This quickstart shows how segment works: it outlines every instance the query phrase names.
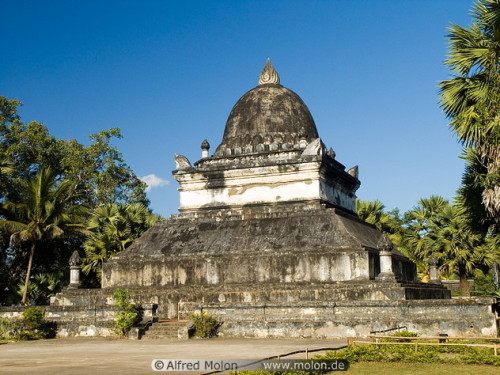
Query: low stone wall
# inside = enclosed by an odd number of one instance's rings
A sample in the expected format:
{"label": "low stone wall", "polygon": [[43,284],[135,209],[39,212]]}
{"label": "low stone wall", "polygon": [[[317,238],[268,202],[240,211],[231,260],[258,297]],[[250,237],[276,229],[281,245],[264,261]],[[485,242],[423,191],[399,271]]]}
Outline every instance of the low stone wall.
{"label": "low stone wall", "polygon": [[[75,336],[114,336],[115,334],[112,329],[116,314],[116,309],[112,306],[96,306],[89,305],[85,306],[40,306],[45,312],[45,320],[56,323],[57,327],[57,335],[62,337]],[[21,318],[23,312],[29,307],[0,307],[0,317],[10,319]]]}
{"label": "low stone wall", "polygon": [[[460,289],[460,281],[458,280],[442,280],[442,285],[452,292],[457,293],[457,295],[459,295]],[[470,292],[473,294],[476,288],[475,282],[472,278],[468,280]]]}
{"label": "low stone wall", "polygon": [[[404,284],[392,282],[352,281],[333,283],[303,283],[292,286],[275,284],[269,285],[242,284],[238,285],[203,287],[184,286],[170,287],[153,287],[133,288],[129,289],[133,303],[144,308],[144,315],[143,320],[149,320],[152,316],[152,305],[158,305],[157,316],[163,319],[175,319],[179,317],[179,305],[186,302],[191,303],[202,303],[208,305],[215,305],[234,306],[251,304],[256,306],[269,305],[280,305],[285,306],[297,303],[323,303],[323,301],[392,301],[409,299],[450,298],[450,291],[438,285],[428,284]],[[51,306],[98,306],[102,308],[113,305],[113,296],[114,288],[102,289],[68,289],[52,298]]]}
{"label": "low stone wall", "polygon": [[[397,283],[363,283],[309,285],[299,289],[274,286],[270,288],[251,288],[247,285],[234,286],[227,290],[219,288],[152,288],[130,289],[132,302],[139,307],[142,323],[156,319],[190,319],[191,314],[201,310],[209,312],[222,322],[221,333],[226,336],[241,337],[327,337],[365,336],[374,333],[393,332],[403,328],[424,335],[434,335],[441,333],[456,336],[496,336],[499,306],[492,298],[464,298],[421,300],[405,300],[405,294],[420,294],[424,292],[418,290],[422,285],[409,284],[405,286]],[[112,297],[114,289],[68,289],[51,299],[51,306],[43,306],[46,313],[46,319],[55,322],[60,336],[107,336],[114,335],[112,328],[117,311]],[[27,307],[0,307],[0,317],[19,318]]]}
{"label": "low stone wall", "polygon": [[228,306],[222,305],[184,306],[185,312],[198,309],[208,312],[224,323],[220,331],[224,336],[241,337],[351,337],[361,337],[376,333],[391,333],[404,329],[423,335],[432,336],[443,333],[453,336],[497,336],[497,324],[498,314],[495,310],[495,300],[488,298],[473,298],[469,299],[398,301],[362,301],[321,304],[297,304],[286,306],[268,305],[252,306],[248,305]]}

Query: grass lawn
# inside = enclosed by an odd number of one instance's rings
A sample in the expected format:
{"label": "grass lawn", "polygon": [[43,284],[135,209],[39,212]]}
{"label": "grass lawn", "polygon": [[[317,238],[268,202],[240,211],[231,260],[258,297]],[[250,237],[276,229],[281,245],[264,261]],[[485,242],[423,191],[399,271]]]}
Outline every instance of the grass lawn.
{"label": "grass lawn", "polygon": [[[358,362],[351,365],[346,374],[375,375],[406,375],[421,374],[430,375],[434,374],[445,375],[475,375],[479,374],[484,375],[498,375],[500,370],[498,366],[480,365],[448,364],[414,363],[397,363],[367,362]],[[345,372],[334,372],[330,373],[339,375]]]}

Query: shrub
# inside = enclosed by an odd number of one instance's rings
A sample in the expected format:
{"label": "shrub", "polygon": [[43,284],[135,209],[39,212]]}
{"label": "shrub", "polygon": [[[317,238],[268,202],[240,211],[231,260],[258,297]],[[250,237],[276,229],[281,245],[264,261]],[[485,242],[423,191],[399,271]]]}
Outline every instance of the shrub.
{"label": "shrub", "polygon": [[24,311],[21,319],[0,319],[0,339],[13,340],[33,340],[51,338],[55,337],[56,331],[55,326],[53,323],[45,321],[45,312],[39,307],[31,307]]}
{"label": "shrub", "polygon": [[12,339],[19,340],[22,329],[21,319],[12,319],[0,318],[0,339],[5,340],[14,340]]}
{"label": "shrub", "polygon": [[[393,337],[417,337],[418,335],[417,333],[408,331],[409,330],[403,330],[390,335]],[[403,342],[411,342],[414,340],[408,340],[400,339],[396,341]],[[388,341],[391,341],[391,339],[388,339]]]}
{"label": "shrub", "polygon": [[116,305],[119,309],[113,328],[113,329],[118,335],[123,336],[127,335],[130,330],[134,325],[138,316],[134,306],[130,302],[130,294],[128,290],[119,288],[114,292],[113,297]]}
{"label": "shrub", "polygon": [[380,362],[430,363],[453,363],[476,364],[500,365],[500,357],[493,354],[493,350],[489,348],[480,348],[461,346],[419,346],[416,353],[414,345],[352,345],[347,348],[333,352],[329,352],[322,356],[315,357],[317,358],[332,359],[345,359],[352,363],[360,361],[367,362],[373,361]]}
{"label": "shrub", "polygon": [[476,272],[476,275],[474,279],[474,289],[472,295],[476,296],[480,296],[500,298],[500,289],[496,286],[491,272],[485,275],[480,272]]}
{"label": "shrub", "polygon": [[45,313],[40,307],[33,307],[26,309],[23,313],[23,318],[22,318],[26,328],[29,329],[37,329],[42,325],[43,325]]}
{"label": "shrub", "polygon": [[31,340],[51,338],[55,337],[56,330],[54,324],[50,322],[45,321],[45,312],[39,307],[34,307],[26,309],[23,313],[22,324],[22,330],[20,334],[20,340]]}
{"label": "shrub", "polygon": [[208,313],[202,311],[201,313],[195,313],[190,316],[193,322],[194,335],[198,337],[204,338],[208,338],[213,337],[217,335],[217,331],[220,325],[218,321]]}
{"label": "shrub", "polygon": [[393,337],[416,337],[419,335],[415,332],[411,332],[407,330],[403,330],[398,332],[397,332],[391,335]]}
{"label": "shrub", "polygon": [[308,372],[302,371],[285,371],[287,372],[281,371],[234,371],[229,373],[231,375],[316,375],[319,373],[315,371]]}

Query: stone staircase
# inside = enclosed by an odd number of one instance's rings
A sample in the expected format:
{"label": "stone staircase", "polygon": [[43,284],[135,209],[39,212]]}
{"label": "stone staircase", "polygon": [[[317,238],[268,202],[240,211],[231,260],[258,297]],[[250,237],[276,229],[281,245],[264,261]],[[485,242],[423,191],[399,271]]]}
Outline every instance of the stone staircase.
{"label": "stone staircase", "polygon": [[161,320],[154,323],[141,332],[140,338],[143,339],[153,340],[156,339],[189,339],[189,330],[191,327],[191,320]]}

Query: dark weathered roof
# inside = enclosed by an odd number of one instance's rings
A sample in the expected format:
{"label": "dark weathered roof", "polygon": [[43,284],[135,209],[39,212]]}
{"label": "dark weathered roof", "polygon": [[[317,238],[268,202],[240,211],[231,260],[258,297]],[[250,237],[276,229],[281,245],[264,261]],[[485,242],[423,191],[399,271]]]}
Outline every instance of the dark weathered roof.
{"label": "dark weathered roof", "polygon": [[375,249],[381,233],[372,226],[363,222],[354,216],[337,209],[319,209],[319,210],[296,212],[277,212],[267,217],[258,216],[249,218],[236,217],[217,220],[210,215],[191,219],[181,217],[169,219],[158,223],[118,257],[189,254],[226,254],[272,252],[305,252],[350,250],[359,251],[363,248]]}
{"label": "dark weathered roof", "polygon": [[228,148],[233,149],[239,147],[243,149],[248,145],[267,144],[273,143],[294,145],[298,144],[300,139],[304,138],[309,142],[318,137],[316,126],[307,106],[297,94],[279,84],[262,84],[244,94],[234,106],[228,118],[226,125],[222,142],[218,149]]}

